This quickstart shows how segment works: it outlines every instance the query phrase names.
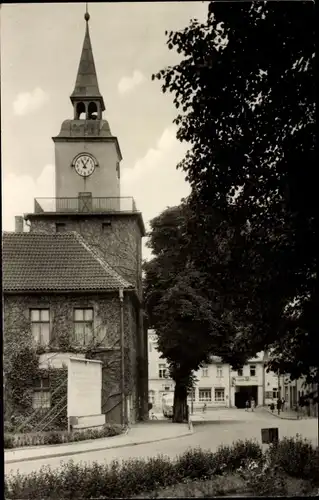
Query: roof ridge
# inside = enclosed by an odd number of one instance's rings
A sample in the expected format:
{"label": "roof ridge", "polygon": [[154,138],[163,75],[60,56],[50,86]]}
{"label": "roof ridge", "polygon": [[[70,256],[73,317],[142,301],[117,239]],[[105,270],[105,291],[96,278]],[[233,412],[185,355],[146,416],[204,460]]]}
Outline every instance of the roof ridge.
{"label": "roof ridge", "polygon": [[92,254],[93,258],[95,258],[103,268],[105,271],[113,273],[113,275],[123,283],[123,288],[134,288],[134,286],[123,278],[102,256],[100,256],[96,249],[91,246],[83,236],[78,233],[79,232],[74,231],[73,233],[75,237],[84,248]]}
{"label": "roof ridge", "polygon": [[3,236],[4,235],[13,235],[17,236],[26,235],[30,236],[53,237],[59,237],[72,236],[77,231],[70,231],[58,233],[37,232],[24,231],[20,232],[10,231],[2,231]]}

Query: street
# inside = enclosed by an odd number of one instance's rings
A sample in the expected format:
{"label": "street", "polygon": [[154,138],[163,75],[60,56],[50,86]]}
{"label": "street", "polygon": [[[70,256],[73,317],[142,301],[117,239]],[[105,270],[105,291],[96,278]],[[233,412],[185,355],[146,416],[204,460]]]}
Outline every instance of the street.
{"label": "street", "polygon": [[[199,413],[194,415],[194,434],[164,441],[99,451],[94,451],[70,457],[75,463],[85,463],[89,464],[95,461],[99,463],[108,463],[113,459],[123,459],[154,456],[162,454],[173,458],[190,447],[199,447],[215,451],[220,444],[230,444],[234,441],[240,439],[256,439],[261,443],[261,429],[268,427],[279,427],[279,438],[294,436],[298,433],[311,441],[316,446],[318,442],[317,429],[317,419],[299,420],[284,420],[273,416],[261,409],[251,412],[235,409],[221,409],[206,412],[203,416]],[[44,465],[48,465],[53,469],[57,468],[64,462],[68,461],[68,457],[57,457],[48,459],[8,464],[5,469],[6,474],[19,472],[23,474],[38,470]]]}

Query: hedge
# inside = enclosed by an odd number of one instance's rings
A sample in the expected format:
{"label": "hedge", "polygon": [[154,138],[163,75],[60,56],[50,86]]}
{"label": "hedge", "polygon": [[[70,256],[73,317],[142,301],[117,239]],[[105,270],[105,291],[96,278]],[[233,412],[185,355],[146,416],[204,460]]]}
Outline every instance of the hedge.
{"label": "hedge", "polygon": [[4,433],[4,449],[10,449],[18,447],[44,445],[48,445],[79,441],[95,439],[115,436],[120,434],[124,431],[121,425],[111,425],[105,424],[102,429],[85,429],[87,430],[69,432],[65,431],[55,431],[36,433],[26,433],[20,434]]}
{"label": "hedge", "polygon": [[[215,453],[198,448],[193,450],[188,450],[174,460],[161,456],[147,459],[131,459],[120,462],[114,459],[110,464],[97,464],[89,465],[75,464],[71,461],[56,470],[44,467],[39,471],[25,476],[18,474],[5,477],[5,499],[25,499],[29,498],[38,499],[77,498],[114,498],[133,497],[139,494],[156,490],[166,486],[177,484],[184,481],[205,480],[226,474],[230,474],[244,468],[247,461],[264,470],[264,464],[268,462],[268,469],[271,473],[271,484],[275,484],[279,473],[297,477],[304,473],[314,485],[319,485],[319,456],[318,449],[313,448],[308,442],[298,439],[284,439],[277,445],[272,445],[268,451],[263,453],[261,446],[256,442],[247,440],[234,442],[232,446],[220,446]],[[300,469],[295,466],[298,460],[303,460],[299,465]],[[260,474],[268,475],[267,471]]]}

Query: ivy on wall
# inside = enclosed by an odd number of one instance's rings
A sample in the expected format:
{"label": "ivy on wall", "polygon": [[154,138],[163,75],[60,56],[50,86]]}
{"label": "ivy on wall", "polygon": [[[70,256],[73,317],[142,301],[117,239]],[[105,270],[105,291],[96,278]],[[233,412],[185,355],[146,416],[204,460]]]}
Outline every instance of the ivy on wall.
{"label": "ivy on wall", "polygon": [[[36,351],[33,347],[24,345],[23,347],[12,351],[10,358],[7,362],[7,369],[5,375],[5,386],[4,397],[5,403],[4,412],[5,420],[10,420],[15,425],[19,427],[25,422],[28,422],[25,430],[30,430],[42,420],[45,421],[46,415],[50,412],[52,417],[48,416],[47,421],[52,420],[50,424],[50,429],[58,428],[63,429],[67,429],[67,410],[66,403],[61,405],[62,399],[66,400],[67,392],[67,368],[58,369],[49,367],[44,369],[39,367],[39,357]],[[39,385],[41,380],[48,380],[47,389],[52,395],[50,408],[35,410],[33,408],[33,399],[34,389]],[[52,419],[58,408],[63,409],[56,418]]]}
{"label": "ivy on wall", "polygon": [[34,382],[38,375],[39,369],[39,362],[38,357],[34,349],[26,345],[21,346],[17,345],[16,348],[11,350],[10,357],[7,351],[6,359],[5,382],[5,416],[9,417],[13,414],[29,415],[32,411],[32,402]]}
{"label": "ivy on wall", "polygon": [[[4,318],[5,322],[4,355],[5,390],[5,418],[9,419],[12,414],[26,416],[34,412],[32,405],[34,382],[39,374],[39,356],[44,353],[57,352],[82,353],[89,359],[100,359],[103,363],[102,392],[103,396],[103,411],[107,412],[110,407],[114,405],[119,394],[121,377],[120,360],[120,343],[119,320],[120,310],[118,296],[109,297],[93,296],[74,297],[42,295],[41,299],[28,296],[5,296]],[[129,297],[125,297],[124,331],[125,335],[125,382],[126,394],[132,393],[138,378],[137,367],[137,355],[136,342],[131,338],[136,336],[136,330],[134,312],[130,310],[131,306]],[[73,307],[94,307],[95,313],[98,319],[92,342],[85,346],[75,344],[72,336],[73,326]],[[29,309],[37,306],[48,307],[52,313],[51,318],[51,331],[50,342],[48,346],[35,345],[31,333],[31,326]],[[52,373],[50,381],[55,380]]]}

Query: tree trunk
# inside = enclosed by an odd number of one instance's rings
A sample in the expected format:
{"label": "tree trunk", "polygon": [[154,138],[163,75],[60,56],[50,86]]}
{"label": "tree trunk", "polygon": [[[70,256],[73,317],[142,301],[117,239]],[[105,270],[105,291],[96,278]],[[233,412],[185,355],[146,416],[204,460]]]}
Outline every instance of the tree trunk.
{"label": "tree trunk", "polygon": [[173,423],[182,423],[187,421],[187,387],[182,382],[177,380],[175,386],[174,395],[173,418]]}

